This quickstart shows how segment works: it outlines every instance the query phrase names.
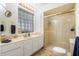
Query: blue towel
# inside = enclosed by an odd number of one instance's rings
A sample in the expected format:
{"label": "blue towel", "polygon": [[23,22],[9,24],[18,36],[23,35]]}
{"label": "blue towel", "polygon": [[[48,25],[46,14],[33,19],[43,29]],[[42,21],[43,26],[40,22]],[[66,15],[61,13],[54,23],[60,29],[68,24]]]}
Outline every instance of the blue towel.
{"label": "blue towel", "polygon": [[76,37],[74,49],[73,56],[79,56],[79,37]]}

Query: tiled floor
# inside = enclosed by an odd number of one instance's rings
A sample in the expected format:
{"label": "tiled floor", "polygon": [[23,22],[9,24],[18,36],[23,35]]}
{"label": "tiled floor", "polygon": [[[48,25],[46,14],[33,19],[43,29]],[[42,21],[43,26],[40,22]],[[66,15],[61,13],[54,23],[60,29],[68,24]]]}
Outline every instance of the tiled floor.
{"label": "tiled floor", "polygon": [[[32,56],[54,56],[52,51],[52,47],[50,46],[46,48],[44,48],[40,50],[36,53]],[[70,56],[70,54],[67,54],[67,56]]]}
{"label": "tiled floor", "polygon": [[52,52],[44,48],[42,49],[35,54],[34,56],[52,56],[53,55]]}
{"label": "tiled floor", "polygon": [[53,54],[51,50],[51,47],[46,47],[48,48],[44,48],[40,50],[35,54],[33,55],[36,56],[53,56]]}

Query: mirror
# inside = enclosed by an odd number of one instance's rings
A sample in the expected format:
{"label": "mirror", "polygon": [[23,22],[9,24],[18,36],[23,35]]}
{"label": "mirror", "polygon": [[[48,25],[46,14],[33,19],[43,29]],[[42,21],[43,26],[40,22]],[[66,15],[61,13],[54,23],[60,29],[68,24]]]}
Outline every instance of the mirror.
{"label": "mirror", "polygon": [[11,31],[11,25],[17,25],[17,21],[18,15],[17,16],[18,13],[17,8],[16,4],[17,5],[16,3],[4,3],[4,5],[0,3],[0,35],[4,34],[4,35],[8,36],[12,34],[16,34],[16,30],[13,26]]}

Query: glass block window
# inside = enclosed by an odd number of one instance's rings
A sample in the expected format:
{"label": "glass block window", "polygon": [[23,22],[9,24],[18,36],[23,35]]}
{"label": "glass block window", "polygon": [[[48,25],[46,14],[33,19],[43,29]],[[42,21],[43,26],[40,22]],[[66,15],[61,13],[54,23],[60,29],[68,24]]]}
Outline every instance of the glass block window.
{"label": "glass block window", "polygon": [[18,20],[20,28],[21,28],[23,34],[24,33],[33,32],[34,30],[34,28],[33,17],[34,15],[33,14],[20,8],[18,8]]}

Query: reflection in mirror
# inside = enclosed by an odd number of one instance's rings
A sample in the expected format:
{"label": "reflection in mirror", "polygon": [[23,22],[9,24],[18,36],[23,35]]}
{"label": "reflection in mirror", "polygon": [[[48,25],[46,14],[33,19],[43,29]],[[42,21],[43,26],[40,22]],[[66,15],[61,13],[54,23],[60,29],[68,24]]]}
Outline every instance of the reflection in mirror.
{"label": "reflection in mirror", "polygon": [[[13,21],[15,26],[17,21],[17,16],[18,12],[16,7],[18,6],[14,6],[17,4],[15,3],[3,3],[5,4],[0,3],[0,21],[1,29],[0,30],[4,32],[0,32],[0,34],[3,34],[8,35],[6,34],[11,35],[11,27]],[[14,11],[14,9],[15,9],[15,10]],[[13,15],[13,16],[12,17],[12,15]],[[11,17],[10,18],[10,16],[11,16]],[[14,33],[15,33],[15,32],[14,31]]]}
{"label": "reflection in mirror", "polygon": [[0,35],[4,33],[5,28],[4,24],[5,22],[4,18],[5,19],[4,15],[5,16],[4,14],[6,10],[6,8],[5,10],[6,4],[4,3],[0,3]]}

